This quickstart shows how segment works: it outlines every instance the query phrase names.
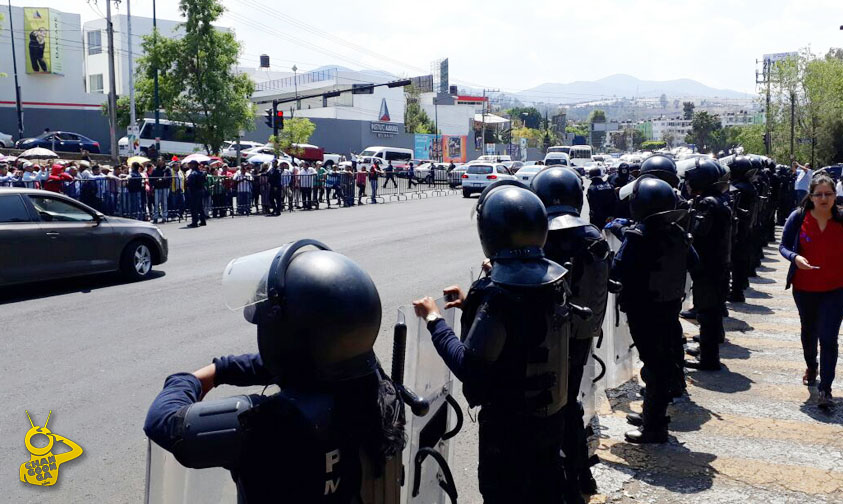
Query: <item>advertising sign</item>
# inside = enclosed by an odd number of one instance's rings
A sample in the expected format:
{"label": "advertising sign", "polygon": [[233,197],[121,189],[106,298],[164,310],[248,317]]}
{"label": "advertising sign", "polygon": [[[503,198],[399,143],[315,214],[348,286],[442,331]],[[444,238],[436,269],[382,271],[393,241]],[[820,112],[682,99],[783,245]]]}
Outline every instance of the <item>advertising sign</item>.
{"label": "advertising sign", "polygon": [[370,122],[370,129],[371,133],[375,134],[379,137],[391,137],[398,134],[404,126],[400,123],[378,122]]}
{"label": "advertising sign", "polygon": [[24,35],[27,41],[26,62],[26,73],[48,73],[59,74],[63,73],[63,61],[62,48],[60,43],[61,29],[61,18],[59,12],[53,13],[49,8],[35,8],[25,7],[24,12]]}
{"label": "advertising sign", "polygon": [[463,135],[464,136],[443,136],[442,140],[443,162],[450,163],[450,162],[459,163],[464,163],[467,159],[467,136]]}
{"label": "advertising sign", "polygon": [[414,143],[414,158],[421,160],[431,160],[436,159],[436,151],[435,147],[436,135],[432,134],[415,134]]}

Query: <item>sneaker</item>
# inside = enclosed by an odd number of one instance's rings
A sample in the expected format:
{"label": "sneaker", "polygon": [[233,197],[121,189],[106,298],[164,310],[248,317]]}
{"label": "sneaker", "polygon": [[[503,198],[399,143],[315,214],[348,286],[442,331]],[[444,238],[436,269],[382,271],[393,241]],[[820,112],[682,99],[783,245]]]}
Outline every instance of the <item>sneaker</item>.
{"label": "sneaker", "polygon": [[819,408],[828,409],[834,406],[833,398],[830,392],[826,391],[820,391],[817,404]]}
{"label": "sneaker", "polygon": [[802,381],[803,385],[808,386],[816,386],[817,371],[816,369],[806,368]]}

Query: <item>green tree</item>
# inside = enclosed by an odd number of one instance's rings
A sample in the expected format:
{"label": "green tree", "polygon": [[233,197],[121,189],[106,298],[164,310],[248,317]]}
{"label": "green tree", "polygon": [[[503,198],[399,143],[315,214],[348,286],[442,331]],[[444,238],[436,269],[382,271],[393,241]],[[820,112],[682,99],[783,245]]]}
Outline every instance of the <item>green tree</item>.
{"label": "green tree", "polygon": [[691,130],[686,137],[685,142],[696,144],[698,150],[702,152],[710,152],[713,139],[712,135],[717,130],[721,129],[721,123],[718,116],[709,114],[707,111],[702,111],[694,113],[691,126]]}
{"label": "green tree", "polygon": [[598,109],[593,109],[589,115],[588,120],[588,124],[599,123],[605,123],[607,119],[606,118],[606,114],[604,110]]}
{"label": "green tree", "polygon": [[586,126],[582,124],[571,124],[566,126],[565,133],[571,133],[575,135],[584,137],[588,136],[588,130]]}
{"label": "green tree", "polygon": [[241,47],[231,32],[217,31],[212,24],[222,15],[224,8],[219,0],[179,0],[179,11],[186,21],[181,25],[185,34],[179,39],[162,38],[157,30],[142,39],[144,56],[139,58],[136,85],[136,99],[144,110],[152,102],[154,69],[159,70],[159,94],[161,107],[169,119],[193,124],[197,143],[202,144],[208,153],[217,153],[224,141],[238,136],[240,130],[254,129],[255,107],[250,99],[255,87],[248,75],[235,72]]}
{"label": "green tree", "polygon": [[683,111],[683,116],[685,120],[690,120],[693,118],[695,106],[693,102],[688,101],[682,103]]}
{"label": "green tree", "polygon": [[534,129],[540,128],[543,117],[539,111],[534,107],[515,107],[507,110],[506,113],[511,119],[523,122],[526,127]]}
{"label": "green tree", "polygon": [[314,123],[306,118],[297,117],[285,120],[284,129],[280,130],[277,137],[273,135],[268,138],[273,147],[277,156],[283,151],[293,157],[299,157],[302,153],[302,149],[296,147],[295,144],[306,144],[314,132],[316,127]]}
{"label": "green tree", "polygon": [[762,123],[757,125],[749,125],[738,128],[737,137],[737,144],[743,147],[745,153],[763,153],[765,148],[764,143],[765,126]]}
{"label": "green tree", "polygon": [[419,134],[430,134],[434,133],[436,129],[436,125],[422,108],[419,101],[420,93],[419,89],[413,85],[405,86],[405,95],[406,103],[404,119],[405,128],[405,132]]}
{"label": "green tree", "polygon": [[661,141],[646,141],[641,144],[641,149],[646,150],[657,150],[665,147],[667,142]]}

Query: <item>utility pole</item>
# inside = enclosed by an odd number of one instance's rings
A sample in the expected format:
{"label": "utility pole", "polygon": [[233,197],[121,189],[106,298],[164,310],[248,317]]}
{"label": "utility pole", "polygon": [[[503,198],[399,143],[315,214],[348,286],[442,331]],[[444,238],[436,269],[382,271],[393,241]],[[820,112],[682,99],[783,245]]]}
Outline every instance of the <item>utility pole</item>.
{"label": "utility pole", "polygon": [[135,144],[138,140],[136,133],[136,114],[135,103],[134,80],[134,72],[132,43],[131,10],[130,6],[131,0],[127,0],[127,34],[128,56],[130,107],[130,128],[131,132],[129,146],[129,152],[133,155],[138,154],[135,150]]}
{"label": "utility pole", "polygon": [[499,89],[485,89],[484,87],[483,92],[482,112],[481,145],[481,155],[485,155],[485,144],[486,146],[485,137],[485,118],[487,105],[486,94],[488,92],[499,92]]}
{"label": "utility pole", "polygon": [[770,114],[771,98],[771,83],[770,74],[772,63],[772,61],[762,60],[762,66],[761,78],[759,81],[757,69],[756,72],[756,84],[762,84],[766,85],[766,98],[765,121],[765,135],[764,139],[765,149],[765,154],[769,157],[771,149]]}
{"label": "utility pole", "polygon": [[18,128],[18,140],[23,139],[23,132],[22,109],[20,90],[17,71],[15,47],[15,38],[13,24],[11,4],[9,0],[8,5],[10,29],[10,33],[12,56],[16,98],[16,112]]}
{"label": "utility pole", "polygon": [[117,165],[119,161],[116,131],[116,83],[114,63],[114,46],[113,27],[111,13],[111,0],[106,0],[106,7],[107,29],[108,51],[109,75],[109,94],[108,99],[111,152],[111,160],[114,165]]}
{"label": "utility pole", "polygon": [[[155,122],[154,126],[155,146],[155,150],[157,154],[160,154],[160,119],[159,84],[157,62],[154,69],[154,116]],[[155,40],[155,45],[157,49],[157,40],[159,35],[157,31],[156,0],[153,0],[153,29]]]}
{"label": "utility pole", "polygon": [[[294,63],[292,69],[294,73],[294,79],[295,99],[296,97],[295,106],[296,110],[300,110],[300,106],[298,98],[297,85],[297,67]],[[291,112],[291,116],[293,115]]]}

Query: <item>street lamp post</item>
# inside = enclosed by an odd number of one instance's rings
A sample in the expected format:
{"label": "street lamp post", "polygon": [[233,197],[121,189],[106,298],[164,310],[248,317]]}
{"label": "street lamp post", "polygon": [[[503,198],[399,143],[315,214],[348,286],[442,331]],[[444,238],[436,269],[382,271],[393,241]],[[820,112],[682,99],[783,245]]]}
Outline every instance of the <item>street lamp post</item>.
{"label": "street lamp post", "polygon": [[[154,122],[155,151],[157,155],[160,154],[160,118],[159,87],[159,83],[157,61],[156,60],[154,71]],[[158,33],[157,30],[156,2],[157,1],[153,0],[153,20],[154,42],[157,48]]]}

